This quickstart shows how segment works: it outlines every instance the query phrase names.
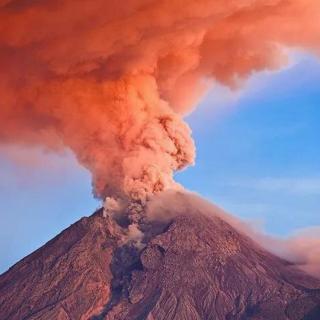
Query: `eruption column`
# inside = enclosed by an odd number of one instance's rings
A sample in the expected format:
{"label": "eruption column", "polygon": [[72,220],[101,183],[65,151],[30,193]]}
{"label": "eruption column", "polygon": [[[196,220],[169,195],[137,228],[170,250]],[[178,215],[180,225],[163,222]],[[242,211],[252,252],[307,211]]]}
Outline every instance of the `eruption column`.
{"label": "eruption column", "polygon": [[164,190],[178,187],[173,178],[174,171],[183,169],[194,162],[195,150],[189,127],[183,120],[183,115],[189,112],[214,80],[235,88],[241,80],[260,70],[272,70],[280,67],[285,60],[282,47],[299,47],[319,53],[320,23],[320,4],[318,0],[209,0],[164,0],[160,1],[146,0],[115,1],[111,0],[85,0],[29,1],[1,0],[0,7],[0,143],[38,145],[54,151],[66,147],[72,150],[81,164],[92,172],[94,193],[101,198],[112,196],[144,201],[151,194]]}

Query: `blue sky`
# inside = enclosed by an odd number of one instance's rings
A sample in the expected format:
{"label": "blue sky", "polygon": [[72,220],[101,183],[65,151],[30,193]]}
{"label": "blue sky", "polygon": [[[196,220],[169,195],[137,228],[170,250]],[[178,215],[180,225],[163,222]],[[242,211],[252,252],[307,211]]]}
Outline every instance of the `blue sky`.
{"label": "blue sky", "polygon": [[319,88],[320,78],[320,64],[314,57],[301,55],[295,58],[296,62],[291,67],[275,73],[255,75],[240,93],[231,93],[222,90],[225,101],[220,98],[218,102],[220,106],[216,113],[210,113],[210,109],[214,108],[215,96],[214,91],[203,101],[198,109],[188,119],[197,142],[197,162],[196,166],[178,175],[177,179],[190,188],[200,193],[230,212],[245,218],[250,218],[262,222],[268,232],[282,235],[286,235],[299,228],[320,224],[320,151],[319,147],[320,129],[320,92]]}
{"label": "blue sky", "polygon": [[[197,161],[195,166],[177,174],[176,179],[188,188],[199,193],[235,215],[260,222],[269,233],[285,236],[298,229],[320,224],[320,150],[319,146],[320,130],[320,64],[315,58],[301,54],[292,55],[293,60],[289,67],[277,72],[254,75],[241,90],[233,92],[217,85],[203,100],[195,111],[186,118],[192,128],[197,147]],[[21,149],[11,148],[0,148],[0,216],[1,222],[0,245],[0,272],[4,271],[11,265],[34,250],[81,217],[89,214],[98,207],[99,203],[92,198],[89,173],[77,164],[73,156],[69,153],[58,155],[47,154],[35,149]],[[36,165],[24,161],[23,153],[32,154],[36,160]]]}

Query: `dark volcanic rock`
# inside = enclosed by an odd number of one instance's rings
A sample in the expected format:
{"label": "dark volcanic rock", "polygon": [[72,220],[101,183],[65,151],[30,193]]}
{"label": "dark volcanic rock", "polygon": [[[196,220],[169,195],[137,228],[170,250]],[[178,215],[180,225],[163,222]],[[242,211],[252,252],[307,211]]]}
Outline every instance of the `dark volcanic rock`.
{"label": "dark volcanic rock", "polygon": [[113,276],[109,268],[112,258],[113,250],[117,243],[112,233],[112,225],[98,213],[88,218],[84,218],[71,226],[44,246],[19,262],[0,277],[0,320],[15,320],[30,319],[88,319],[94,312],[99,312],[101,308],[110,297],[110,284]]}
{"label": "dark volcanic rock", "polygon": [[[160,228],[150,225],[148,241],[143,249],[123,240],[122,229],[99,212],[89,218],[85,218],[73,225],[43,247],[18,263],[0,277],[0,319],[20,320],[25,319],[63,319],[171,320],[187,319],[192,320],[256,320],[260,319],[281,320],[320,320],[320,282],[298,270],[291,264],[272,255],[261,248],[246,236],[241,234],[220,218],[189,214],[177,217]],[[151,232],[154,227],[158,232]]]}

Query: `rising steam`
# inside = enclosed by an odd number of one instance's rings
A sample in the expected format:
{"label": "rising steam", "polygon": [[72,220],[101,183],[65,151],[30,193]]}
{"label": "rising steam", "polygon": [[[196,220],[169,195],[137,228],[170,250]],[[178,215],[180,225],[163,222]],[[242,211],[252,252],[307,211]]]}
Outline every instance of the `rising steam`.
{"label": "rising steam", "polygon": [[238,86],[240,80],[259,70],[279,68],[285,61],[282,47],[300,47],[318,52],[320,33],[320,2],[316,0],[164,0],[160,1],[146,0],[115,1],[111,0],[62,0],[52,1],[0,0],[0,143],[39,145],[52,150],[68,147],[76,154],[78,161],[92,172],[94,191],[98,197],[115,196],[144,200],[152,193],[177,186],[173,179],[173,173],[194,163],[195,151],[190,129],[183,120],[183,115],[191,109],[213,80],[232,87]]}

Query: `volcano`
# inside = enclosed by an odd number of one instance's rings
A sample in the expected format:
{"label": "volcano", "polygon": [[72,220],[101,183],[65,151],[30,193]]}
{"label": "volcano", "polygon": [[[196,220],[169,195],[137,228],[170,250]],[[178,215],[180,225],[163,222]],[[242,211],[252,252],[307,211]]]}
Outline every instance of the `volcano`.
{"label": "volcano", "polygon": [[134,237],[126,237],[128,222],[124,219],[115,219],[106,215],[102,209],[72,225],[42,247],[16,264],[0,277],[0,320],[33,320],[37,319],[56,320],[99,319],[116,320],[166,320],[251,320],[265,319],[276,320],[320,320],[320,281],[299,270],[296,266],[266,251],[246,235],[236,229],[219,216],[204,215],[191,208],[181,214],[173,216],[165,221],[155,219],[141,223],[143,238],[137,241]]}

